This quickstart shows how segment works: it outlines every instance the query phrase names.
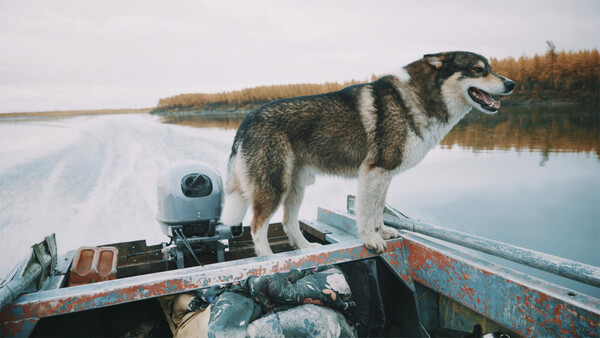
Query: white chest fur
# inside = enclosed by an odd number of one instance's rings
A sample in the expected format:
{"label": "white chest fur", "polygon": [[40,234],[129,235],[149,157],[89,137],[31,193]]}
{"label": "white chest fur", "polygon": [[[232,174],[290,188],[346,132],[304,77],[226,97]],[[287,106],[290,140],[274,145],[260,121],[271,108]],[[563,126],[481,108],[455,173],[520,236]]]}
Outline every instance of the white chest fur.
{"label": "white chest fur", "polygon": [[471,106],[467,105],[462,102],[449,102],[446,99],[450,117],[448,123],[443,123],[434,119],[430,120],[428,124],[421,128],[421,136],[417,135],[411,130],[408,138],[403,150],[403,160],[401,164],[394,172],[399,173],[411,168],[418,164],[426,155],[431,149],[435,147],[456,124],[471,110]]}
{"label": "white chest fur", "polygon": [[422,138],[411,131],[403,150],[403,159],[401,165],[396,169],[397,173],[402,172],[415,166],[423,159],[430,150],[436,146],[451,129],[456,123],[449,122],[444,124],[436,123],[421,129]]}

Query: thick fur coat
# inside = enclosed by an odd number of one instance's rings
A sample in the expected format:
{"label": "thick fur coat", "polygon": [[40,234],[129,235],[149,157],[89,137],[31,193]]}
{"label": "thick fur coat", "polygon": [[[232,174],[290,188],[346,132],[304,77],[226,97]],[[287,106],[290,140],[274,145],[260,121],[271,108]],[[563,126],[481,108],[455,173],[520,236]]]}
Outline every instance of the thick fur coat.
{"label": "thick fur coat", "polygon": [[374,82],[347,87],[337,92],[278,100],[264,105],[248,115],[241,124],[235,137],[229,161],[226,189],[227,195],[221,222],[232,226],[241,222],[249,205],[253,210],[251,229],[257,255],[272,254],[267,239],[267,231],[270,218],[282,203],[284,210],[283,225],[292,245],[301,248],[312,246],[301,234],[298,223],[298,211],[303,198],[305,187],[313,183],[316,174],[327,174],[358,178],[356,209],[360,237],[369,249],[382,252],[386,249],[385,240],[399,236],[399,232],[384,225],[382,216],[388,187],[393,176],[418,164],[425,156],[451,129],[464,116],[474,107],[486,113],[495,113],[501,104],[489,94],[507,95],[514,89],[514,82],[493,72],[487,60],[479,55],[467,52],[450,52],[427,55],[403,68],[402,74],[384,76]]}

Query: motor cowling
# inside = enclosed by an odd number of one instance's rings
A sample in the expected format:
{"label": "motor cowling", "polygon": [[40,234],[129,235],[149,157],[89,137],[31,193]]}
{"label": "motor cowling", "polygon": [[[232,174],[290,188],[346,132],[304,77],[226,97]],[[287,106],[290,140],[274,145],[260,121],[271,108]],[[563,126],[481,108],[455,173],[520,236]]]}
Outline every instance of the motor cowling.
{"label": "motor cowling", "polygon": [[157,219],[163,232],[168,236],[173,236],[173,226],[182,229],[186,236],[194,236],[207,237],[214,236],[215,226],[220,218],[224,199],[222,179],[217,170],[199,161],[186,160],[175,163],[160,173],[158,180],[158,210]]}

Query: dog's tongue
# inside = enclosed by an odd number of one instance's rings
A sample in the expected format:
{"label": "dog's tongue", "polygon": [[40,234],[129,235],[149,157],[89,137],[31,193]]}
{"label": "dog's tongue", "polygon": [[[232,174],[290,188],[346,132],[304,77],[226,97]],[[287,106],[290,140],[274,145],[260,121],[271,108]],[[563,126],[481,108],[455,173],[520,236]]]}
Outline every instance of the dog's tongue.
{"label": "dog's tongue", "polygon": [[499,101],[494,100],[487,92],[477,89],[478,95],[487,105],[495,109],[499,109],[501,105],[501,102]]}

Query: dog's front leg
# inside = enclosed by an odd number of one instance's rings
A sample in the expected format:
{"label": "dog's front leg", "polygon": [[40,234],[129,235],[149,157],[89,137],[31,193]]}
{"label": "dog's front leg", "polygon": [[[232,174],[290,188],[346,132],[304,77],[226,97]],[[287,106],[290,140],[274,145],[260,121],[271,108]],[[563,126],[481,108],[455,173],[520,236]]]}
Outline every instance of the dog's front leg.
{"label": "dog's front leg", "polygon": [[399,232],[392,228],[383,225],[383,213],[387,192],[392,176],[389,171],[381,168],[374,167],[362,166],[359,175],[359,189],[356,201],[356,210],[359,236],[363,241],[368,249],[381,253],[386,249],[385,239],[394,238],[400,236]]}

